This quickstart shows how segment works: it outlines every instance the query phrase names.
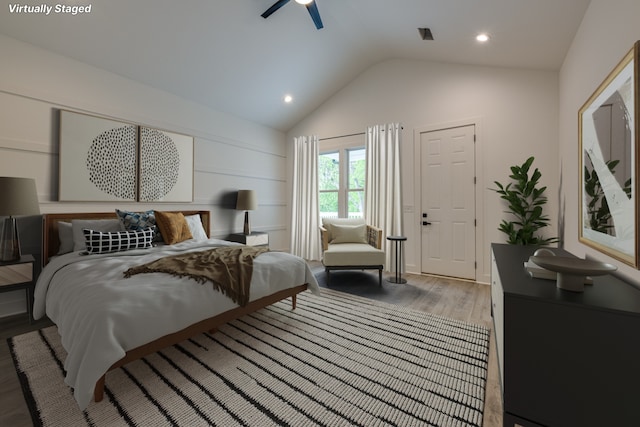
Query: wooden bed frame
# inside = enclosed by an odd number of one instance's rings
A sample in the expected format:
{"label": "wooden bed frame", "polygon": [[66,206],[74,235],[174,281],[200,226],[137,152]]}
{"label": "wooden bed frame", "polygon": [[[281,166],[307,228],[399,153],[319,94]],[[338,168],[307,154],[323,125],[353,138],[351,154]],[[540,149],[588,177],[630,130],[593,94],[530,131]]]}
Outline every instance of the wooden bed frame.
{"label": "wooden bed frame", "polygon": [[[111,212],[91,213],[52,213],[43,215],[43,231],[42,229],[43,242],[42,267],[46,265],[51,257],[57,255],[60,245],[58,227],[58,222],[70,222],[75,219],[89,220],[102,219],[118,219],[115,210]],[[182,212],[185,216],[190,215],[199,214],[206,234],[210,236],[210,211],[194,211],[168,211],[171,212]]]}
{"label": "wooden bed frame", "polygon": [[[236,308],[196,323],[181,330],[159,338],[153,341],[128,351],[123,358],[113,364],[97,382],[94,391],[94,402],[99,402],[103,399],[106,373],[165,348],[174,345],[201,333],[208,332],[213,333],[221,326],[231,321],[270,305],[281,300],[291,297],[292,301],[292,309],[296,309],[296,296],[307,289],[308,284],[303,284],[288,289],[282,290],[254,301],[249,302],[246,306]],[[83,213],[47,214],[43,215],[43,266],[47,264],[50,258],[59,252],[58,222],[69,222],[74,219],[117,219],[115,212],[108,213]],[[210,211],[179,211],[186,215],[200,214],[206,234],[210,236]]]}

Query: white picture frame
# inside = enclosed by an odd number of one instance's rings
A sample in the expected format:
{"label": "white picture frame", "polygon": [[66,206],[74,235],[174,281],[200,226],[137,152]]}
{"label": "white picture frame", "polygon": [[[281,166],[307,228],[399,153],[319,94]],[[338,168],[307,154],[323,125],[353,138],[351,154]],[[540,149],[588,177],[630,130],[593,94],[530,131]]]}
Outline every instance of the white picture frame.
{"label": "white picture frame", "polygon": [[142,126],[140,127],[138,188],[139,192],[138,200],[142,202],[152,201],[167,202],[193,202],[193,151],[194,141],[193,137],[172,132]]}
{"label": "white picture frame", "polygon": [[137,126],[133,124],[85,114],[60,110],[59,182],[59,201],[135,201],[137,196],[136,180],[137,176]]}
{"label": "white picture frame", "polygon": [[59,201],[92,202],[123,201],[193,203],[194,137],[117,120],[64,110],[60,110],[59,188],[58,197]]}

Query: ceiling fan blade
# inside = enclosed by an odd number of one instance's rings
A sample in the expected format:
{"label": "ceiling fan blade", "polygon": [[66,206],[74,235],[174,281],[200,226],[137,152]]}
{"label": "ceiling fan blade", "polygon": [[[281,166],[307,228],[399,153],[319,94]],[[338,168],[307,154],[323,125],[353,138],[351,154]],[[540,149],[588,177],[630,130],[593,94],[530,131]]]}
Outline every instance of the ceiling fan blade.
{"label": "ceiling fan blade", "polygon": [[310,3],[306,5],[306,7],[310,14],[313,21],[314,21],[315,25],[318,30],[323,28],[323,24],[316,4],[315,0]]}
{"label": "ceiling fan blade", "polygon": [[287,4],[290,0],[279,0],[264,12],[261,16],[266,19],[267,18],[283,6]]}

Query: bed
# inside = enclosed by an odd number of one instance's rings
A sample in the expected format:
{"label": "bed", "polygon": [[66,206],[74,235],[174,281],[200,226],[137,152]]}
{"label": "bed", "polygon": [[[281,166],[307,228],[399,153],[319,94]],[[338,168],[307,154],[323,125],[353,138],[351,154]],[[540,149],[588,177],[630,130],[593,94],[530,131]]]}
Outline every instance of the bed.
{"label": "bed", "polygon": [[43,269],[37,281],[34,298],[34,318],[40,318],[46,315],[57,325],[62,343],[68,354],[64,364],[66,375],[65,381],[74,391],[74,396],[81,410],[86,408],[93,398],[97,403],[102,400],[107,372],[205,331],[214,332],[220,325],[286,298],[292,297],[292,308],[295,309],[296,294],[308,290],[318,294],[318,285],[306,262],[300,258],[284,252],[269,251],[254,258],[249,302],[242,307],[206,283],[202,284],[188,278],[181,278],[162,273],[138,274],[125,279],[124,270],[167,256],[240,244],[209,238],[209,211],[183,211],[184,216],[199,217],[206,238],[192,239],[169,245],[157,245],[151,248],[96,254],[76,250],[60,255],[60,230],[75,220],[87,221],[118,218],[112,213],[47,214],[43,216]]}

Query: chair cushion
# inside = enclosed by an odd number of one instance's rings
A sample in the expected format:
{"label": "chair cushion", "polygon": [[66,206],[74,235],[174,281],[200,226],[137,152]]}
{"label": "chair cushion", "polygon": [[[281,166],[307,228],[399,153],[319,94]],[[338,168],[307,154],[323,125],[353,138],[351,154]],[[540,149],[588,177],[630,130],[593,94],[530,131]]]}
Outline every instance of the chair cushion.
{"label": "chair cushion", "polygon": [[373,247],[367,244],[357,243],[341,243],[337,244],[330,244],[328,248],[323,254],[323,264],[326,266],[351,266],[384,265],[385,261],[385,255],[384,251]]}
{"label": "chair cushion", "polygon": [[331,224],[331,231],[333,238],[330,242],[331,244],[344,243],[362,243],[367,244],[366,235],[366,225],[362,224],[360,225],[343,225]]}
{"label": "chair cushion", "polygon": [[328,238],[331,242],[335,237],[332,231],[333,225],[340,226],[348,226],[365,225],[365,222],[363,218],[322,218],[322,222],[323,226],[328,232]]}

